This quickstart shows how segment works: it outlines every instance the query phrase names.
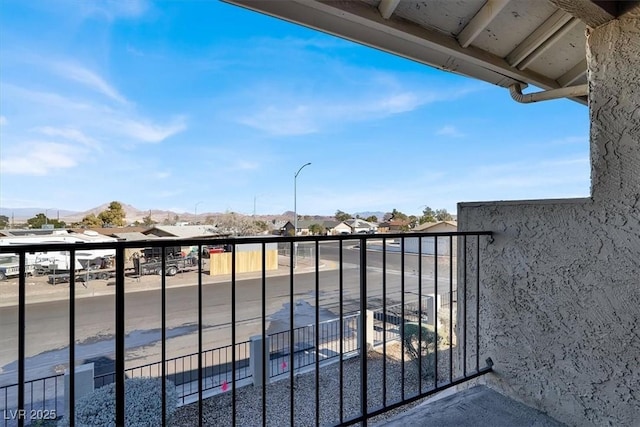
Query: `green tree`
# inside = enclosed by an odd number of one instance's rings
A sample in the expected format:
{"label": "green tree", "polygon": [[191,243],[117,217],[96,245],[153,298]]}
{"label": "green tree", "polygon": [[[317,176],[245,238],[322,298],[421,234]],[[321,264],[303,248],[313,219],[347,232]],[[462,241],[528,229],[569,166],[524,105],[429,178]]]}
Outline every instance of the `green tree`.
{"label": "green tree", "polygon": [[418,217],[414,215],[410,215],[407,220],[409,221],[409,227],[413,228],[414,227],[418,224]]}
{"label": "green tree", "polygon": [[228,233],[235,236],[246,236],[255,235],[260,232],[260,228],[252,218],[233,212],[227,212],[217,217],[217,226],[220,231],[224,233]]}
{"label": "green tree", "polygon": [[408,220],[408,216],[394,208],[392,212],[391,213],[391,220],[400,221],[406,221]]}
{"label": "green tree", "polygon": [[150,214],[144,217],[143,216],[143,221],[142,223],[143,225],[148,227],[152,226],[157,223],[152,219]]}
{"label": "green tree", "polygon": [[121,203],[116,201],[111,202],[106,210],[98,214],[98,220],[99,218],[104,226],[114,226],[121,227],[126,225],[125,218],[126,214]]}
{"label": "green tree", "polygon": [[96,216],[94,213],[87,215],[83,218],[81,222],[81,226],[89,228],[96,227],[102,227],[103,225],[103,221]]}
{"label": "green tree", "polygon": [[348,220],[352,218],[352,215],[348,213],[344,212],[340,210],[337,210],[335,214],[335,219],[340,222]]}
{"label": "green tree", "polygon": [[325,227],[319,224],[314,224],[316,223],[309,225],[309,231],[310,231],[312,235],[321,235],[325,233]]}
{"label": "green tree", "polygon": [[264,232],[269,230],[269,226],[267,222],[263,220],[254,220],[253,223],[256,229],[260,232]]}
{"label": "green tree", "polygon": [[42,228],[43,225],[48,224],[53,225],[54,228],[63,228],[67,225],[65,222],[54,219],[49,219],[44,213],[40,213],[33,217],[27,220],[27,224],[29,228]]}
{"label": "green tree", "polygon": [[419,223],[421,224],[431,222],[436,222],[436,213],[433,209],[428,206],[426,206],[423,211],[423,215],[419,218]]}
{"label": "green tree", "polygon": [[433,326],[428,324],[413,322],[408,322],[403,325],[404,333],[403,347],[404,351],[416,365],[420,360],[422,365],[420,369],[423,378],[428,379],[434,377],[436,367],[435,364],[435,353],[441,341],[441,336],[439,333],[436,342],[436,335]]}
{"label": "green tree", "polygon": [[444,208],[442,209],[437,209],[435,212],[435,216],[438,221],[449,221],[453,220],[453,216],[445,209]]}
{"label": "green tree", "polygon": [[9,219],[8,217],[4,215],[0,215],[0,228],[5,228],[8,224],[9,226]]}
{"label": "green tree", "polygon": [[377,216],[373,215],[371,215],[364,220],[368,222],[377,223],[378,221],[378,220]]}

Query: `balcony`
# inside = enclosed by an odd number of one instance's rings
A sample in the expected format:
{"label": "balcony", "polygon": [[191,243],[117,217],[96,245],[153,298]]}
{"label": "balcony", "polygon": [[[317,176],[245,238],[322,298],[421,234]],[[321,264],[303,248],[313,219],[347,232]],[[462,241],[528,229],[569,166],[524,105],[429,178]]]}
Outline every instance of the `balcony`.
{"label": "balcony", "polygon": [[[156,378],[155,414],[162,425],[345,425],[380,421],[432,395],[478,378],[493,370],[482,329],[483,256],[493,239],[490,232],[453,232],[345,236],[267,237],[217,239],[231,251],[202,258],[202,246],[211,244],[210,240],[166,240],[81,244],[18,245],[0,248],[0,252],[18,254],[20,275],[1,284],[2,358],[0,377],[0,400],[4,426],[39,425],[53,417],[71,425],[83,425],[86,396],[103,386],[114,389],[106,413],[116,425],[134,425],[135,399],[125,397],[137,378]],[[30,254],[59,252],[75,266],[76,252],[110,248],[115,251],[114,265],[98,270],[56,271],[41,277],[28,276]],[[140,260],[140,253],[163,253],[180,246],[190,260],[175,272],[176,259]],[[152,261],[160,266],[155,269],[144,268]],[[297,264],[291,261],[297,251]]]}

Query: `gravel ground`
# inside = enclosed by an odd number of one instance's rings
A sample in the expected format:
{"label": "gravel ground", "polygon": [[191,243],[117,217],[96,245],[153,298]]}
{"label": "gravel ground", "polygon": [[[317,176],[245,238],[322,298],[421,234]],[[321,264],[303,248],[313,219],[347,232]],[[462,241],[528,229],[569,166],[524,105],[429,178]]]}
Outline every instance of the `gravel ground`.
{"label": "gravel ground", "polygon": [[[319,388],[320,392],[320,425],[335,425],[339,423],[339,399],[340,387],[338,362],[320,368]],[[296,376],[294,387],[295,413],[295,426],[314,426],[316,421],[315,400],[315,372],[309,372]],[[290,382],[288,378],[267,385],[267,425],[274,426],[290,425]],[[236,404],[237,426],[262,426],[262,388],[251,385],[236,389]],[[356,357],[344,361],[344,419],[354,418],[360,411],[360,359]],[[205,400],[203,407],[203,424],[209,426],[230,426],[232,419],[231,409],[232,393],[228,391]],[[399,401],[401,397],[401,380],[400,343],[392,343],[387,346],[387,369],[386,373],[387,405]],[[376,350],[368,353],[368,409],[373,410],[382,407],[382,397],[383,355]],[[180,407],[172,418],[170,425],[176,427],[198,426],[198,403]],[[417,365],[407,360],[405,364],[405,398],[417,394],[418,385]],[[439,376],[448,379],[448,352],[440,351]],[[379,422],[420,403],[418,401],[373,418],[370,422]],[[433,387],[433,382],[422,381],[423,390]]]}

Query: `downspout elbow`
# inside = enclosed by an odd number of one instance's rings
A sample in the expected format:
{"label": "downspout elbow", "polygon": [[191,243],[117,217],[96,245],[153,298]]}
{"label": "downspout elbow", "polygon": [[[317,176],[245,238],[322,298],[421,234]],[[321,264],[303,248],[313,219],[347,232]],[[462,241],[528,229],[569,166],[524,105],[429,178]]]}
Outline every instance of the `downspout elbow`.
{"label": "downspout elbow", "polygon": [[516,83],[509,86],[510,95],[516,102],[525,103],[531,103],[554,99],[569,97],[579,97],[588,95],[588,84],[549,90],[527,94],[522,94],[522,86],[520,83]]}

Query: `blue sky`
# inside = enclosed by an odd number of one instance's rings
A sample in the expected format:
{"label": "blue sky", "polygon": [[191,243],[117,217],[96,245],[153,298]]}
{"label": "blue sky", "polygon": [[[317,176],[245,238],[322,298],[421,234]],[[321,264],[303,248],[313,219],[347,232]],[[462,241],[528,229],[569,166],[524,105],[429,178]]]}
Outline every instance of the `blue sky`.
{"label": "blue sky", "polygon": [[589,194],[588,108],[565,99],[524,106],[511,100],[505,89],[435,69],[292,24],[219,2],[76,1],[62,0],[42,2],[3,0],[0,4],[0,207],[35,207],[84,211],[115,199],[142,209],[167,209],[184,212],[212,212],[233,211],[252,214],[255,200],[257,214],[277,214],[293,209],[293,174],[305,162],[313,162],[298,175],[297,210],[302,214],[333,214],[338,209],[349,212],[398,210],[417,215],[424,205],[455,211],[458,201],[583,197]]}

